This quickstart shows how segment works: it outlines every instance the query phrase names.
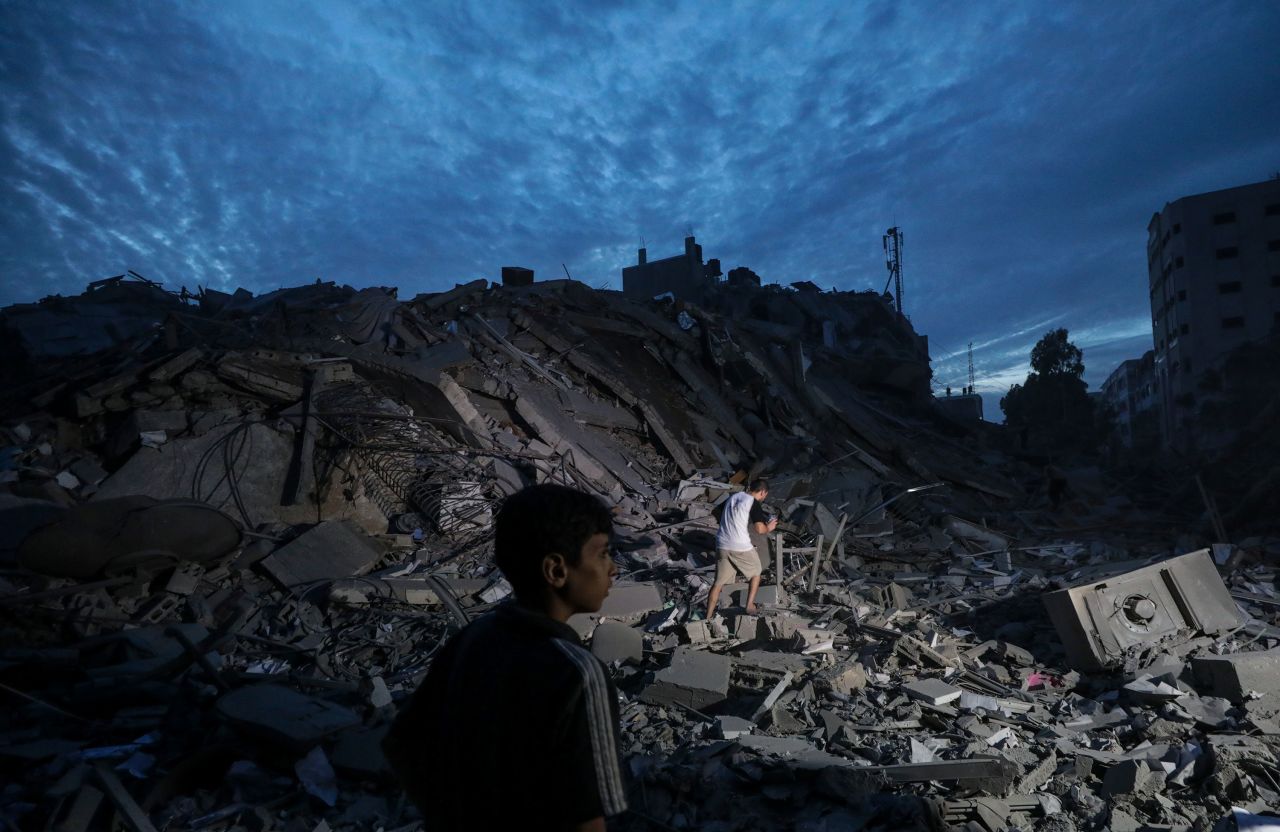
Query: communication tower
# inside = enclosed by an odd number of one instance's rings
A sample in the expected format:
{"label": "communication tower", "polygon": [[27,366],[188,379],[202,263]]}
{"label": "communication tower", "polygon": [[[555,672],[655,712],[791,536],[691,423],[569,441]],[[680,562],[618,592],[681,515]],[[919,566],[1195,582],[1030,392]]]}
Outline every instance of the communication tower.
{"label": "communication tower", "polygon": [[973,354],[973,342],[968,342],[968,385],[967,394],[973,394],[975,389],[975,372]]}
{"label": "communication tower", "polygon": [[894,297],[898,313],[903,315],[902,265],[901,261],[904,235],[900,228],[896,226],[888,229],[882,238],[889,278],[884,291],[887,292],[891,283],[894,288]]}

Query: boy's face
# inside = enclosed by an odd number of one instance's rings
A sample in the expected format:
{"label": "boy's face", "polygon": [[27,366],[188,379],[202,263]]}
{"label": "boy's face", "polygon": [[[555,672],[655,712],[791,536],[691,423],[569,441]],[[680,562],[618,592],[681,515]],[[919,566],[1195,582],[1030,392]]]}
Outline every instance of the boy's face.
{"label": "boy's face", "polygon": [[575,612],[591,613],[599,610],[607,596],[617,569],[611,555],[608,534],[596,533],[589,538],[583,546],[579,563],[567,567],[561,596]]}

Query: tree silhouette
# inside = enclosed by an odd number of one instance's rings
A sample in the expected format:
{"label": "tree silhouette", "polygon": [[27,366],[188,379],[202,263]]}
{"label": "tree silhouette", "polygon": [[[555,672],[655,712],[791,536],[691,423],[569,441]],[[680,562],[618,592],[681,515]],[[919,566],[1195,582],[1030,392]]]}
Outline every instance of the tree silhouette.
{"label": "tree silhouette", "polygon": [[1068,329],[1060,328],[1046,333],[1031,350],[1031,372],[1022,385],[1014,384],[1000,402],[1008,426],[1021,432],[1043,450],[1087,449],[1096,446],[1105,425],[1087,392],[1087,386],[1083,379],[1084,368],[1082,351],[1068,340]]}

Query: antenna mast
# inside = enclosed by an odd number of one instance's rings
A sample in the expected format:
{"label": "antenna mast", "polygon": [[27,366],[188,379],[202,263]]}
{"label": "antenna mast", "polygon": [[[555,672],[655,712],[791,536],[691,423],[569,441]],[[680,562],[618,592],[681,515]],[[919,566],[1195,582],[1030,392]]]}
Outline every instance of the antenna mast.
{"label": "antenna mast", "polygon": [[975,386],[975,373],[973,355],[973,342],[968,342],[968,385],[967,394],[973,394]]}
{"label": "antenna mast", "polygon": [[882,239],[886,260],[886,264],[890,277],[886,284],[886,292],[890,282],[894,287],[894,296],[898,313],[903,315],[902,265],[901,260],[904,235],[900,228],[895,226],[887,230]]}

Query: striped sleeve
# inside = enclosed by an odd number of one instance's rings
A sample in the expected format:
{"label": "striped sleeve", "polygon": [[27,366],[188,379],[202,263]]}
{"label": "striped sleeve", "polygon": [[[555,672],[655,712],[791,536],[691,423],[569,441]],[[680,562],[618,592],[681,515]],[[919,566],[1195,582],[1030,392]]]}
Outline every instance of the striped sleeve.
{"label": "striped sleeve", "polygon": [[583,783],[582,802],[577,808],[582,821],[597,816],[617,815],[628,807],[620,768],[612,688],[599,661],[588,651],[565,640],[555,639],[555,645],[569,660],[580,676],[582,693],[575,706],[578,712],[573,715],[566,763]]}

